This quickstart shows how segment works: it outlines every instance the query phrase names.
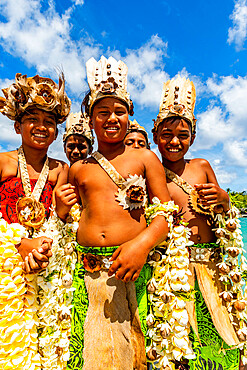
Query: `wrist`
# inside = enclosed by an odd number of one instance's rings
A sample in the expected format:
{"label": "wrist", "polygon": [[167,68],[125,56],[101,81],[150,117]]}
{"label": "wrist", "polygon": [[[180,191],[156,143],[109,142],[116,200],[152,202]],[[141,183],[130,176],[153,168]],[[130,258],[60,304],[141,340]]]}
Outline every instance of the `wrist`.
{"label": "wrist", "polygon": [[15,244],[16,249],[19,251],[19,249],[21,246],[23,240],[29,239],[30,238],[22,237],[21,240],[21,242],[17,244]]}

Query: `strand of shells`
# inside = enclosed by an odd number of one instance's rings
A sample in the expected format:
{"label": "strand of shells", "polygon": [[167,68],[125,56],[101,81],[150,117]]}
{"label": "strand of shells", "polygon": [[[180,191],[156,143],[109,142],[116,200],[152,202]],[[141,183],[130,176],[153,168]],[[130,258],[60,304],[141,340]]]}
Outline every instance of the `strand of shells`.
{"label": "strand of shells", "polygon": [[55,214],[46,222],[35,236],[47,235],[53,239],[52,250],[52,256],[49,260],[49,264],[47,268],[39,274],[37,279],[38,289],[38,298],[39,308],[38,312],[39,324],[39,348],[43,370],[66,370],[69,357],[69,341],[71,330],[71,312],[74,287],[72,287],[73,275],[77,258],[75,249],[76,237],[76,231],[78,227],[78,222],[80,218],[80,210],[79,205],[75,205],[71,210],[68,222],[65,225]]}
{"label": "strand of shells", "polygon": [[191,231],[180,222],[174,226],[174,216],[178,211],[178,207],[172,202],[168,202],[168,205],[159,204],[154,198],[153,203],[156,203],[155,214],[151,214],[151,218],[161,214],[163,209],[163,214],[168,222],[169,228],[168,240],[165,245],[150,253],[150,259],[149,263],[153,266],[153,276],[147,287],[149,295],[150,307],[150,313],[147,318],[147,324],[148,328],[147,337],[148,344],[147,351],[147,357],[149,361],[153,363],[153,369],[159,368],[163,370],[174,369],[174,360],[180,361],[182,358],[191,359],[195,357],[189,338],[190,327],[188,315],[186,308],[186,300],[190,299],[193,290],[188,281],[188,277],[191,273],[189,269],[189,255],[187,247],[194,243],[189,241]]}
{"label": "strand of shells", "polygon": [[222,213],[216,214],[215,219],[217,226],[215,232],[217,239],[217,243],[221,247],[222,253],[222,261],[217,265],[220,273],[220,279],[225,286],[225,290],[220,295],[226,306],[229,313],[230,320],[232,321],[240,342],[239,348],[243,350],[242,362],[247,365],[247,347],[246,343],[247,337],[247,291],[245,282],[243,276],[246,275],[247,269],[247,260],[243,254],[244,248],[239,218],[239,210],[234,206],[226,213]]}

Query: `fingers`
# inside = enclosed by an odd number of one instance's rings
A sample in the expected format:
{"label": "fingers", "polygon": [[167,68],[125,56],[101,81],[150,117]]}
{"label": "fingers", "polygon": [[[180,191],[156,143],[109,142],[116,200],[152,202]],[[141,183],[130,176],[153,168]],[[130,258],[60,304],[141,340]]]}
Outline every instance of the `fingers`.
{"label": "fingers", "polygon": [[135,272],[137,273],[134,273],[131,279],[131,281],[136,281],[139,276],[140,272]]}
{"label": "fingers", "polygon": [[33,272],[37,272],[34,270],[36,270],[40,269],[39,265],[35,262],[33,258],[32,253],[29,253],[28,256],[26,256],[24,261],[22,265],[24,271],[28,274]]}
{"label": "fingers", "polygon": [[64,184],[60,186],[59,187],[56,191],[57,193],[62,192],[69,189],[75,189],[75,186],[69,183],[65,183],[67,184]]}
{"label": "fingers", "polygon": [[35,261],[32,253],[29,253],[28,258],[29,265],[31,269],[32,270],[36,270],[40,268],[38,263]]}
{"label": "fingers", "polygon": [[42,254],[38,252],[38,251],[34,249],[32,252],[32,255],[35,259],[36,260],[43,262],[47,262],[49,261],[49,257],[48,259],[47,255]]}
{"label": "fingers", "polygon": [[114,252],[112,255],[109,260],[112,261],[116,260],[119,255],[121,251],[121,247],[118,247]]}
{"label": "fingers", "polygon": [[37,250],[40,254],[43,254],[46,255],[49,259],[52,255],[51,246],[52,246],[50,242],[48,243],[44,242],[41,247]]}
{"label": "fingers", "polygon": [[24,261],[23,264],[23,269],[27,274],[31,272],[31,268],[30,268],[28,260],[28,256],[26,256]]}
{"label": "fingers", "polygon": [[45,236],[41,236],[43,237],[40,237],[43,244],[44,243],[52,244],[53,241],[54,240],[50,238]]}
{"label": "fingers", "polygon": [[61,186],[56,190],[56,197],[61,200],[65,204],[70,206],[76,203],[77,199],[77,196],[75,192],[75,186],[74,186],[70,184],[65,184]]}
{"label": "fingers", "polygon": [[213,183],[204,183],[202,184],[194,184],[195,189],[198,191],[202,189],[208,189],[213,187],[216,185]]}
{"label": "fingers", "polygon": [[39,266],[41,270],[46,268],[48,266],[49,262],[41,262],[43,263],[39,263]]}
{"label": "fingers", "polygon": [[119,268],[121,266],[119,261],[117,260],[115,260],[109,269],[108,274],[108,276],[110,276],[114,275]]}

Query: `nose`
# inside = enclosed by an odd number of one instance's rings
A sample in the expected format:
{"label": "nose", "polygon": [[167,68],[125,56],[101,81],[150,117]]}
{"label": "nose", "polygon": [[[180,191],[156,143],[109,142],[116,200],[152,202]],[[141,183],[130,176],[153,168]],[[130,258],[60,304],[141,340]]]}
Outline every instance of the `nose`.
{"label": "nose", "polygon": [[137,141],[134,141],[133,146],[132,144],[133,148],[134,148],[138,149],[139,147],[139,145]]}
{"label": "nose", "polygon": [[178,137],[176,136],[175,136],[171,139],[170,144],[174,145],[178,145],[180,142]]}
{"label": "nose", "polygon": [[73,151],[73,154],[79,154],[80,153],[78,147],[75,147]]}
{"label": "nose", "polygon": [[36,127],[38,127],[40,129],[46,129],[45,123],[44,119],[39,119],[36,123]]}
{"label": "nose", "polygon": [[117,121],[117,117],[115,113],[113,112],[112,112],[108,120],[108,121],[112,122],[116,122]]}

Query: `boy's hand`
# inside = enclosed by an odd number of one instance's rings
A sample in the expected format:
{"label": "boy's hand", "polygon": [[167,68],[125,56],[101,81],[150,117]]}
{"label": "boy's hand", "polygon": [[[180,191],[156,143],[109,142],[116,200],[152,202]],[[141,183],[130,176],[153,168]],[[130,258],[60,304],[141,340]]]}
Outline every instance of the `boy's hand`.
{"label": "boy's hand", "polygon": [[56,210],[59,217],[63,220],[65,220],[71,208],[77,201],[77,196],[75,192],[75,186],[72,185],[68,183],[68,184],[61,185],[55,192],[56,206]]}
{"label": "boy's hand", "polygon": [[21,241],[20,245],[18,246],[18,250],[24,262],[23,264],[23,268],[28,274],[32,270],[44,269],[48,265],[49,259],[52,255],[51,249],[52,243],[52,239],[43,236],[41,237],[32,239],[24,238]]}
{"label": "boy's hand", "polygon": [[120,246],[118,248],[113,254],[111,258],[113,262],[109,270],[108,276],[112,276],[115,273],[116,278],[125,282],[134,281],[137,279],[143,266],[146,262],[149,251],[143,251],[143,249],[140,245],[136,244],[132,241],[128,241]]}
{"label": "boy's hand", "polygon": [[216,184],[212,183],[208,183],[204,184],[195,184],[194,186],[196,190],[198,193],[201,204],[205,206],[217,205],[221,204],[223,205],[225,210],[230,208],[229,207],[229,197],[227,193]]}

